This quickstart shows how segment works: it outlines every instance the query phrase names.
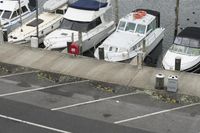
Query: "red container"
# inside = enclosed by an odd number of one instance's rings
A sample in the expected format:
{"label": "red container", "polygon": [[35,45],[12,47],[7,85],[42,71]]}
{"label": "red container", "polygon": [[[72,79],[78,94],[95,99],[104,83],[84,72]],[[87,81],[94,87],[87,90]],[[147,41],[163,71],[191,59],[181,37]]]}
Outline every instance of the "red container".
{"label": "red container", "polygon": [[70,44],[68,52],[70,54],[79,55],[80,53],[79,45],[75,42],[71,43],[73,44]]}

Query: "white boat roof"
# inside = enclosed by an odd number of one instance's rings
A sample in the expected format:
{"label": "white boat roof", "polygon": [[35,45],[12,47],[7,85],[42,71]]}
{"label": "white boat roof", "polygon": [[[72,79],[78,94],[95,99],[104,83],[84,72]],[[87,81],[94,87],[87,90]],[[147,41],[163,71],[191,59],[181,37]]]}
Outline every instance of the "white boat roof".
{"label": "white boat roof", "polygon": [[73,8],[69,7],[67,10],[67,11],[64,16],[64,18],[75,21],[89,22],[93,20],[99,16],[96,14],[96,11],[89,10],[85,10]]}
{"label": "white boat roof", "polygon": [[43,9],[46,11],[53,11],[64,5],[67,5],[68,0],[47,0],[43,5]]}
{"label": "white boat roof", "polygon": [[[4,1],[0,1],[0,10],[14,11],[18,9],[19,7],[18,0],[2,0]],[[20,0],[21,2],[21,6],[27,5],[29,2],[28,0]]]}
{"label": "white boat roof", "polygon": [[135,19],[133,14],[135,13],[133,12],[131,13],[130,13],[126,16],[120,19],[121,20],[132,22],[134,22],[138,24],[139,23],[140,24],[147,25],[152,22],[155,18],[156,17],[150,14],[147,14],[143,17],[139,19]]}

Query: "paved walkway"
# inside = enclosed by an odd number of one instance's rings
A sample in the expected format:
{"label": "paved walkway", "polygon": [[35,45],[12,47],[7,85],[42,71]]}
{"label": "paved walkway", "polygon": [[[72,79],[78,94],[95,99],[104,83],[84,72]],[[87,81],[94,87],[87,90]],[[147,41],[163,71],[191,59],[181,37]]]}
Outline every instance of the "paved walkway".
{"label": "paved walkway", "polygon": [[[139,71],[136,66],[133,66],[129,64],[117,63],[113,63],[102,61],[97,60],[85,57],[79,57],[69,56],[65,54],[54,51],[46,51],[46,50],[24,47],[17,45],[6,44],[4,45],[0,45],[0,62],[17,65],[48,71],[58,73],[79,77],[100,81],[119,84],[122,85],[131,86],[144,89],[154,89],[155,81],[155,75],[159,73],[163,73],[167,78],[170,74],[179,76],[179,94],[187,94],[196,96],[200,96],[200,76],[196,74],[187,73],[181,72],[167,71],[160,69],[152,68],[148,67],[144,67]],[[167,79],[165,82],[166,83]]]}

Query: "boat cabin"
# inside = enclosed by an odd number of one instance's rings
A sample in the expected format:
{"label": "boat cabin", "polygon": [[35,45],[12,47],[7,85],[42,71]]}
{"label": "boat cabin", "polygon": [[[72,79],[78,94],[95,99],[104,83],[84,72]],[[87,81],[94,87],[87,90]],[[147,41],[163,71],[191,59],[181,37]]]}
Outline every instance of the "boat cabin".
{"label": "boat cabin", "polygon": [[[73,3],[69,5],[69,6],[65,15],[64,14],[64,18],[60,28],[65,29],[72,30],[76,31],[87,32],[94,28],[102,23],[103,19],[99,16],[105,12],[100,12],[101,8],[103,8],[107,6],[107,3],[103,3],[96,1],[92,0],[88,0],[87,3],[85,1],[81,0],[78,1]],[[75,14],[77,15],[74,15]]]}
{"label": "boat cabin", "polygon": [[[117,31],[122,31],[135,33],[143,35],[147,35],[152,31],[159,27],[160,26],[158,18],[159,13],[155,12],[157,11],[145,10],[143,16],[137,17],[136,14],[139,11],[139,12],[143,10],[142,9],[138,9],[138,10],[136,10],[124,17],[125,18],[120,19],[120,21],[117,28]],[[148,13],[151,11],[151,14]],[[155,15],[154,17],[153,12]]]}
{"label": "boat cabin", "polygon": [[[145,42],[145,49],[147,49],[146,54],[147,54],[153,50],[159,43],[162,39],[164,35],[164,28],[160,28],[160,20],[159,16],[160,14],[159,12],[146,9],[137,9],[124,17],[120,19],[116,31],[112,34],[95,50],[95,54],[94,54],[97,59],[103,59],[109,61],[121,61],[126,60],[132,58],[136,56],[138,51],[140,51],[142,47],[144,42]],[[103,54],[102,58],[99,56]]]}
{"label": "boat cabin", "polygon": [[[18,0],[2,0],[4,1],[0,1],[0,17],[3,19],[12,19],[19,18],[20,15],[19,2]],[[26,13],[31,11],[32,8],[33,11],[33,4],[32,6],[29,2],[29,0],[20,0],[21,4],[21,15],[27,14]],[[31,6],[31,9],[30,8]]]}

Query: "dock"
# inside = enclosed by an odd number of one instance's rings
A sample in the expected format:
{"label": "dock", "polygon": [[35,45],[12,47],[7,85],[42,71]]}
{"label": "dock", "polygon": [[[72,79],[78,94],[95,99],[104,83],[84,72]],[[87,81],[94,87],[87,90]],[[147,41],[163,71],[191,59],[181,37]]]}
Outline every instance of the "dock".
{"label": "dock", "polygon": [[169,75],[174,75],[178,76],[178,93],[181,94],[196,96],[200,97],[200,88],[199,90],[200,82],[200,76],[197,74],[183,72],[171,71],[167,71],[162,69],[143,66],[142,69],[139,69],[135,66],[130,64],[118,63],[114,63],[96,60],[96,59],[80,56],[69,55],[55,51],[48,51],[46,50],[27,47],[9,44],[0,45],[0,62],[10,64],[22,66],[51,72],[83,78],[91,80],[100,81],[117,84],[121,85],[134,87],[142,89],[154,89],[155,85],[155,74],[161,73],[165,75],[165,83]]}

